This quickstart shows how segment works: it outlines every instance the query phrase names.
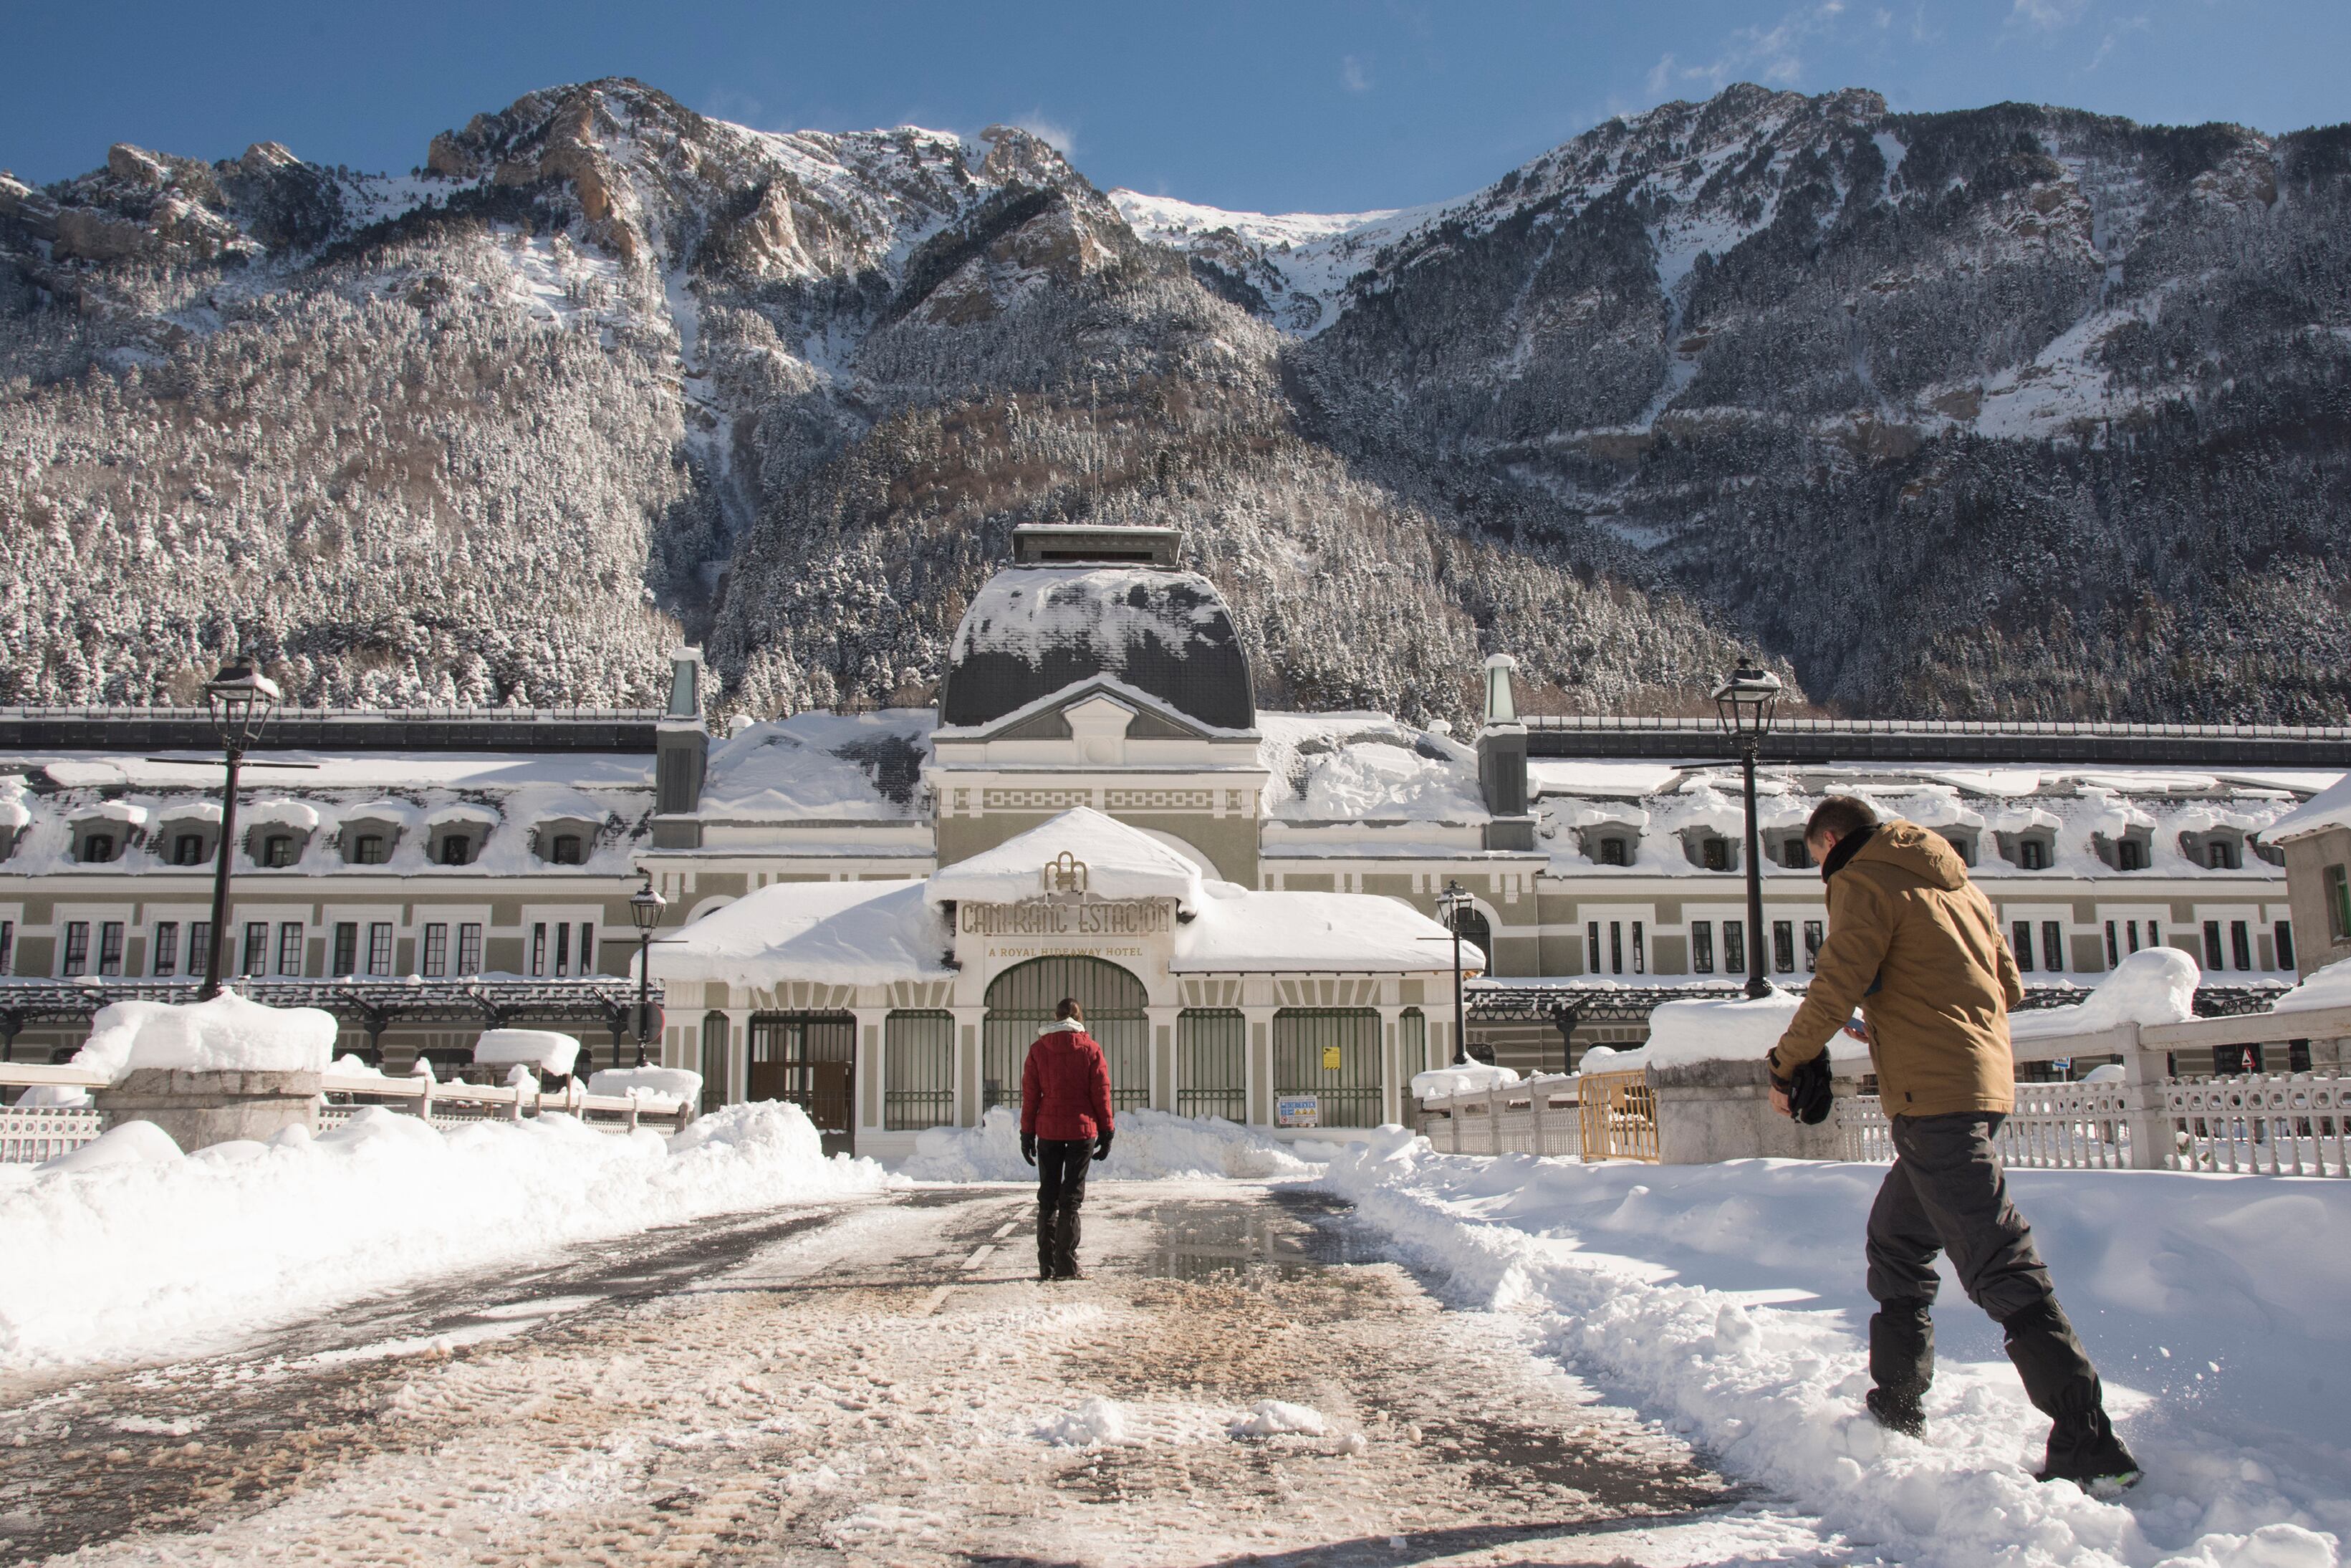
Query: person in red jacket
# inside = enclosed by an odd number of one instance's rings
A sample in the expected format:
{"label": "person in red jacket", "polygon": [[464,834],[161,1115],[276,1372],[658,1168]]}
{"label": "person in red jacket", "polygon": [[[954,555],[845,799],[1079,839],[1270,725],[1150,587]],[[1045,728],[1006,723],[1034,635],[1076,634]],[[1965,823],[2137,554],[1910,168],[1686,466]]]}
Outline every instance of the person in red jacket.
{"label": "person in red jacket", "polygon": [[1045,1028],[1030,1048],[1022,1074],[1021,1149],[1024,1159],[1039,1169],[1038,1247],[1040,1281],[1082,1279],[1076,1258],[1088,1161],[1107,1159],[1113,1145],[1113,1129],[1109,1073],[1102,1047],[1085,1032],[1081,1007],[1074,998],[1058,1002],[1055,1021]]}

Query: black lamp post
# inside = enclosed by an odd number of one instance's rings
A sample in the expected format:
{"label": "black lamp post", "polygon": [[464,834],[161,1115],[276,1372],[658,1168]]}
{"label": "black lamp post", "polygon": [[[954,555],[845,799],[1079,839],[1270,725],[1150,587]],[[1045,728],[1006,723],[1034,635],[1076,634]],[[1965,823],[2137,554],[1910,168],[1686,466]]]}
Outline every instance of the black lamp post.
{"label": "black lamp post", "polygon": [[636,1050],[634,1067],[649,1066],[646,1040],[651,1029],[651,1010],[649,998],[649,948],[652,934],[661,922],[667,901],[653,889],[651,869],[643,869],[643,883],[629,901],[630,916],[641,937],[639,997],[635,1024]]}
{"label": "black lamp post", "polygon": [[1461,954],[1461,918],[1472,907],[1472,895],[1456,880],[1449,880],[1437,900],[1451,935],[1454,1000],[1456,1005],[1456,1041],[1452,1062],[1457,1067],[1469,1062],[1466,1040],[1466,1016]]}
{"label": "black lamp post", "polygon": [[1763,917],[1757,820],[1756,773],[1761,740],[1771,723],[1783,685],[1773,675],[1755,665],[1743,652],[1730,677],[1712,693],[1722,727],[1736,737],[1743,770],[1745,822],[1744,854],[1749,928],[1747,994],[1751,998],[1766,997],[1772,988],[1765,976]]}
{"label": "black lamp post", "polygon": [[239,772],[245,753],[257,741],[280,696],[278,686],[254,668],[249,658],[241,657],[224,666],[204,689],[211,720],[225,751],[225,772],[204,981],[198,999],[209,999],[220,994],[222,945],[227,940],[226,921]]}

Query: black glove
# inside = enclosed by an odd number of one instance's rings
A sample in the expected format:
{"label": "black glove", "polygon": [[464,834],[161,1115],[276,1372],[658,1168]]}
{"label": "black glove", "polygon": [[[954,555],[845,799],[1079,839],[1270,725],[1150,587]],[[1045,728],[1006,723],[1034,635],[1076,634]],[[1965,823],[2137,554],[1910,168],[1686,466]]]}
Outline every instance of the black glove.
{"label": "black glove", "polygon": [[1019,1137],[1020,1152],[1025,1162],[1033,1167],[1036,1163],[1037,1138],[1034,1134],[1023,1132]]}
{"label": "black glove", "polygon": [[1834,1095],[1831,1070],[1826,1051],[1798,1065],[1787,1080],[1771,1074],[1772,1085],[1786,1096],[1792,1118],[1806,1125],[1816,1125],[1826,1120],[1833,1106]]}
{"label": "black glove", "polygon": [[1097,1138],[1095,1149],[1092,1156],[1094,1161],[1099,1162],[1106,1160],[1111,1153],[1113,1134],[1109,1132],[1104,1132]]}

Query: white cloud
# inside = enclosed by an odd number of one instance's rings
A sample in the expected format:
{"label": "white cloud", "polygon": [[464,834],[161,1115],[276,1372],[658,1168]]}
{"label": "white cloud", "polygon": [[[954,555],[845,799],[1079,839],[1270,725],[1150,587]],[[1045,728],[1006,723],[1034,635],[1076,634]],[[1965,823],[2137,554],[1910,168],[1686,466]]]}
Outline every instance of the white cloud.
{"label": "white cloud", "polygon": [[1075,141],[1073,133],[1067,125],[1045,117],[1040,111],[1032,110],[1029,115],[1012,120],[1011,124],[1047,144],[1066,158],[1075,156]]}
{"label": "white cloud", "polygon": [[2047,31],[2069,26],[2080,20],[2088,8],[2089,0],[2014,0],[2010,19],[2011,24],[2023,24]]}
{"label": "white cloud", "polygon": [[2105,32],[2092,58],[2085,68],[2085,72],[2095,72],[2103,65],[2123,37],[2129,33],[2146,29],[2150,26],[2149,17],[2143,16],[2126,18]]}
{"label": "white cloud", "polygon": [[1770,26],[1753,26],[1740,27],[1726,35],[1712,59],[1686,64],[1671,52],[1662,56],[1646,78],[1651,96],[1660,98],[1682,85],[1701,85],[1712,92],[1735,80],[1750,79],[1784,87],[1796,86],[1804,71],[1803,49],[1808,41],[1830,28],[1844,13],[1844,0],[1815,0],[1814,4],[1792,9]]}
{"label": "white cloud", "polygon": [[1343,57],[1340,63],[1340,77],[1343,87],[1351,93],[1362,94],[1369,91],[1374,84],[1367,62],[1358,56],[1350,54]]}

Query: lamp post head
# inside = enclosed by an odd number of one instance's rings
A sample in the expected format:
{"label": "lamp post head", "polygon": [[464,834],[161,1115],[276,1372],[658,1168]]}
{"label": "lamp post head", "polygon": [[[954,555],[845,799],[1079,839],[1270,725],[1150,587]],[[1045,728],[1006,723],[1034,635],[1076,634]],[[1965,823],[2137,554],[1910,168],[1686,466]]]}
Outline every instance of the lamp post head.
{"label": "lamp post head", "polygon": [[225,749],[241,754],[256,744],[282,695],[275,683],[254,668],[250,659],[241,656],[224,665],[204,689],[212,724]]}
{"label": "lamp post head", "polygon": [[1449,880],[1444,889],[1437,896],[1436,901],[1445,918],[1445,925],[1458,929],[1459,915],[1473,904],[1472,895],[1456,880]]}
{"label": "lamp post head", "polygon": [[668,902],[653,889],[651,871],[646,870],[642,873],[643,883],[629,901],[630,915],[633,926],[642,933],[649,933],[660,924]]}
{"label": "lamp post head", "polygon": [[1776,705],[1783,691],[1782,682],[1757,665],[1743,652],[1732,674],[1711,693],[1722,728],[1746,741],[1754,741],[1769,729],[1775,716]]}

